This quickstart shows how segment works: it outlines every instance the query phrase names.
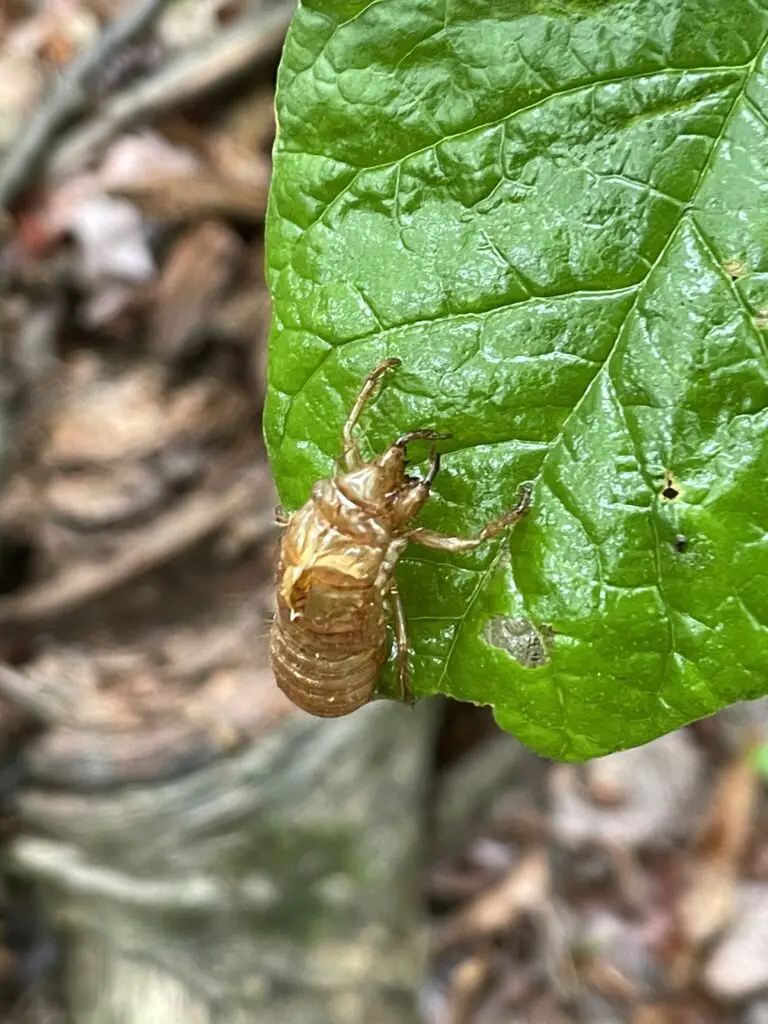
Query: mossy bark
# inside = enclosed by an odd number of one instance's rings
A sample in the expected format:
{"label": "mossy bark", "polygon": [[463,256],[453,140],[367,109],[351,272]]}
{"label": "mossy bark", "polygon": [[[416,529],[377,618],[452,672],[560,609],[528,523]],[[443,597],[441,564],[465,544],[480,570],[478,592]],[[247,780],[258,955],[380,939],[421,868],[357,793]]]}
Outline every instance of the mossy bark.
{"label": "mossy bark", "polygon": [[360,1024],[407,1024],[416,1020],[415,998],[423,967],[420,891],[420,823],[433,720],[429,706],[412,711],[384,701],[340,720],[322,721],[291,714],[239,754],[173,781],[90,795],[30,788],[20,800],[24,831],[10,851],[16,870],[39,881],[44,902],[63,938],[67,997],[73,1024],[245,1024]]}

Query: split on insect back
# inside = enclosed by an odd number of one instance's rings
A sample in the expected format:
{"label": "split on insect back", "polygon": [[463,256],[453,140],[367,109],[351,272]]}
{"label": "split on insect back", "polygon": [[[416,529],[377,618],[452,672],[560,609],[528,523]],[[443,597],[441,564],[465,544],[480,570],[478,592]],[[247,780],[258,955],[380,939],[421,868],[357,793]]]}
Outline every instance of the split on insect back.
{"label": "split on insect back", "polygon": [[427,500],[441,464],[439,455],[433,445],[427,473],[421,478],[406,474],[406,451],[411,440],[443,440],[450,436],[425,428],[406,433],[371,461],[364,461],[354,435],[355,427],[383,375],[401,365],[398,358],[381,361],[365,381],[342,430],[342,453],[331,478],[316,482],[308,502],[289,517],[279,518],[284,531],[281,542],[276,613],[270,640],[271,663],[278,686],[298,707],[320,717],[337,717],[358,709],[372,699],[377,680],[388,655],[387,624],[394,630],[399,698],[409,704],[413,699],[409,673],[409,640],[405,612],[394,574],[397,561],[410,541],[447,552],[465,552],[481,545],[524,516],[530,503],[531,487],[524,484],[514,507],[470,537],[452,536],[410,525]]}

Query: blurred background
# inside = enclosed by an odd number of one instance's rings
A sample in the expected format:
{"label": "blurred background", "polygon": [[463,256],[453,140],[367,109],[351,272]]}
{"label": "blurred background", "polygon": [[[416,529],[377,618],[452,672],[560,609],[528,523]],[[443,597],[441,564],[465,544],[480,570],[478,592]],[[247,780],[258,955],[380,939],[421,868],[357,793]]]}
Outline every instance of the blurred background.
{"label": "blurred background", "polygon": [[550,764],[498,731],[487,711],[434,699],[409,710],[381,702],[345,719],[322,723],[295,711],[275,688],[266,662],[276,548],[275,496],[260,434],[270,305],[264,281],[264,215],[271,168],[274,78],[293,3],[241,0],[0,0],[0,875],[0,1021],[16,1024],[242,1024],[251,1020],[279,1024],[768,1024],[768,704],[742,705],[650,745],[579,767]]}

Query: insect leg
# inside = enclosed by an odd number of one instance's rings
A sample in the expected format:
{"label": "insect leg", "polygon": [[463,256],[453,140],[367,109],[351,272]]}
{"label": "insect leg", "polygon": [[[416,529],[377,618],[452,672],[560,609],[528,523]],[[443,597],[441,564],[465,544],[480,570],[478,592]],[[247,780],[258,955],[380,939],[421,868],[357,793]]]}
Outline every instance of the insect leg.
{"label": "insect leg", "polygon": [[438,432],[428,429],[423,429],[409,432],[403,435],[395,442],[395,446],[403,448],[405,450],[408,443],[417,440],[443,440],[451,438],[452,434]]}
{"label": "insect leg", "polygon": [[343,451],[343,459],[349,471],[359,468],[363,463],[362,457],[352,432],[358,421],[366,404],[370,399],[380,378],[390,369],[394,369],[401,364],[401,360],[397,358],[390,358],[381,362],[367,377],[344,426],[342,431]]}
{"label": "insect leg", "polygon": [[435,479],[440,468],[440,455],[433,446],[430,455],[430,462],[428,471],[422,482],[427,488],[431,487]]}
{"label": "insect leg", "polygon": [[[405,457],[407,451],[407,444],[414,440],[444,440],[452,437],[451,433],[442,433],[427,429],[409,432],[403,435],[396,441],[394,447],[402,448]],[[440,468],[440,455],[434,446],[430,450],[429,470],[420,483],[429,490]]]}
{"label": "insect leg", "polygon": [[275,522],[277,526],[282,527],[288,526],[289,518],[282,507],[279,504],[275,509]]}
{"label": "insect leg", "polygon": [[531,496],[531,486],[526,484],[522,487],[516,505],[502,516],[489,522],[474,537],[461,537],[442,534],[435,531],[419,528],[412,530],[408,535],[408,539],[419,543],[430,548],[451,552],[460,552],[474,549],[501,532],[508,526],[522,518],[529,507]]}
{"label": "insect leg", "polygon": [[411,705],[413,704],[413,696],[410,684],[410,677],[408,661],[409,641],[404,609],[401,596],[394,580],[390,585],[388,593],[388,600],[394,624],[396,647],[396,662],[399,693],[399,697],[402,702]]}

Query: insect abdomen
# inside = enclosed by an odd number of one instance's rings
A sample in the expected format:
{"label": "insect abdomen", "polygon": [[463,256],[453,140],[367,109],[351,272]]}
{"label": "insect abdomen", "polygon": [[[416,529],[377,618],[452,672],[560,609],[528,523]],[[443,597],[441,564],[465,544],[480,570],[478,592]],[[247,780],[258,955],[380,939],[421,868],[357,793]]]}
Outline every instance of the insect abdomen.
{"label": "insect abdomen", "polygon": [[[291,620],[290,611],[280,599],[271,634],[271,657],[276,683],[294,704],[313,715],[323,717],[338,717],[352,712],[371,700],[378,676],[387,654],[385,621],[376,592],[371,587],[366,596],[366,610],[347,617],[338,614],[333,622],[322,625],[302,617]],[[337,592],[342,601],[350,595]],[[356,605],[362,595],[357,591],[355,597]]]}

